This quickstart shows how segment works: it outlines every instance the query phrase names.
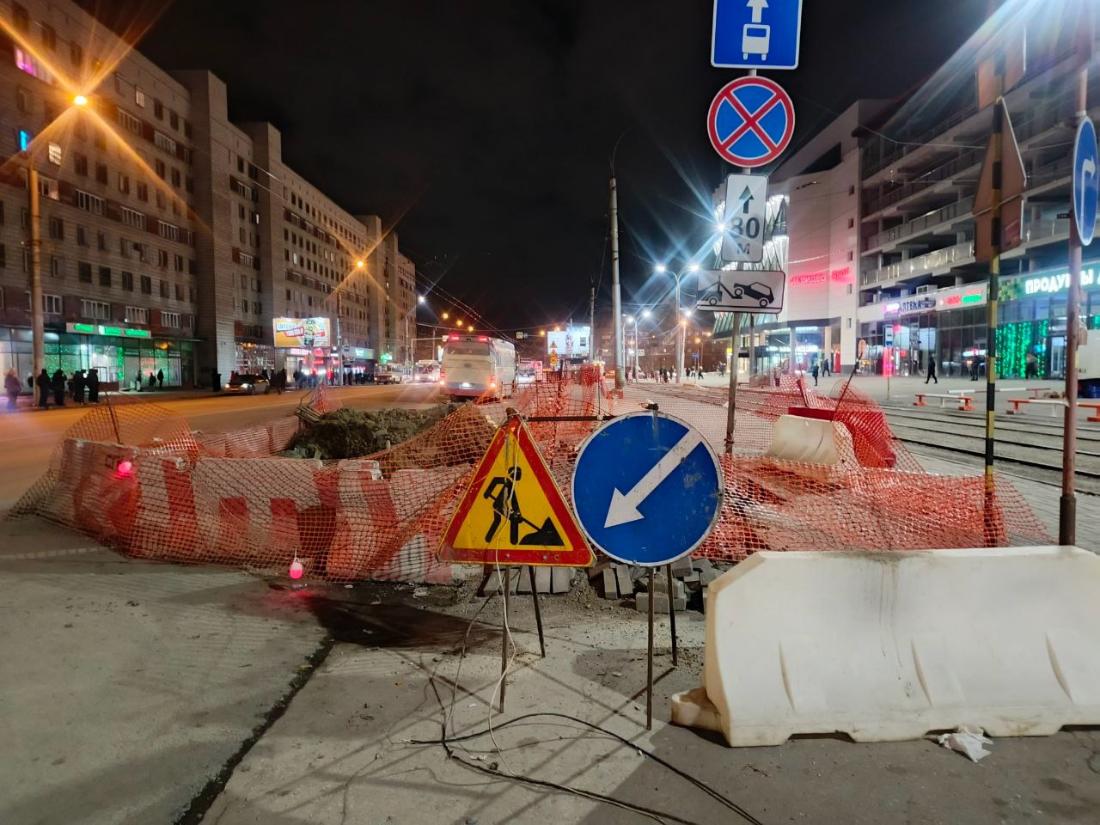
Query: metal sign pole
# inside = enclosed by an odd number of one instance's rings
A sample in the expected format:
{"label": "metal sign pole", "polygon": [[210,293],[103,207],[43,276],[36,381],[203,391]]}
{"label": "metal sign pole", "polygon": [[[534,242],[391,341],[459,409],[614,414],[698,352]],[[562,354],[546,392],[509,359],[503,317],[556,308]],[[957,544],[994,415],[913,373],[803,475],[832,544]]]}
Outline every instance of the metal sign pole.
{"label": "metal sign pole", "polygon": [[648,640],[647,663],[647,692],[646,715],[646,730],[652,730],[653,680],[654,629],[654,568],[649,566],[647,575],[648,604]]}
{"label": "metal sign pole", "polygon": [[731,455],[734,442],[734,437],[736,406],[736,395],[739,352],[739,336],[742,320],[742,312],[734,312],[731,354],[730,377],[727,403],[728,407],[725,440],[725,452]]}
{"label": "metal sign pole", "polygon": [[[1059,511],[1059,544],[1064,545],[1076,545],[1076,534],[1075,462],[1077,446],[1077,431],[1076,412],[1078,393],[1077,360],[1079,314],[1083,240],[1078,232],[1078,217],[1075,213],[1070,223],[1069,256],[1070,279],[1067,300],[1066,361],[1065,370],[1065,402],[1062,486]],[[1087,118],[1088,60],[1078,72],[1076,94],[1078,124]],[[1088,55],[1091,56],[1092,34],[1092,19],[1090,14],[1088,25]],[[1074,195],[1073,211],[1081,208]],[[1078,170],[1074,168],[1074,176],[1078,176]],[[1075,145],[1075,168],[1077,162]]]}
{"label": "metal sign pole", "polygon": [[1001,93],[1002,78],[998,75],[998,97],[993,109],[992,144],[992,212],[991,253],[987,305],[986,412],[985,430],[984,469],[985,493],[984,512],[985,542],[991,546],[996,545],[995,512],[994,498],[995,490],[994,463],[995,447],[996,365],[996,336],[998,321],[998,295],[1002,236],[1001,217],[1004,102]]}
{"label": "metal sign pole", "polygon": [[509,606],[510,568],[505,567],[503,571],[503,600],[504,618],[502,630],[500,697],[499,711],[504,712],[508,652],[509,624],[508,620]]}
{"label": "metal sign pole", "polygon": [[534,566],[528,566],[529,578],[534,605],[534,610],[539,641],[541,654],[542,659],[546,656],[543,626],[539,601],[536,586],[536,580]]}
{"label": "metal sign pole", "polygon": [[674,582],[671,564],[666,565],[667,573],[668,591],[669,609],[671,632],[671,644],[672,662],[674,668],[678,666],[677,638],[675,614],[674,595]]}

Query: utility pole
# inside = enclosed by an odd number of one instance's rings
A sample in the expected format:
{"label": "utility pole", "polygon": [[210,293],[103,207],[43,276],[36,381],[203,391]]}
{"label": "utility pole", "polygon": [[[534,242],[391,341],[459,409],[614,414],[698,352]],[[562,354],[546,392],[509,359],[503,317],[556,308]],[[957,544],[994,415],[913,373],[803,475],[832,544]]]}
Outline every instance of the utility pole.
{"label": "utility pole", "polygon": [[610,233],[612,289],[612,311],[615,388],[621,391],[625,382],[624,377],[621,302],[619,267],[618,229],[617,202],[617,187],[613,164],[612,166],[609,185],[610,193]]}
{"label": "utility pole", "polygon": [[30,277],[33,360],[33,373],[35,382],[44,367],[44,314],[41,269],[41,229],[40,198],[38,174],[28,157],[27,167],[28,171],[29,203],[31,268]]}
{"label": "utility pole", "polygon": [[681,383],[684,372],[686,321],[681,306],[681,283],[682,273],[676,273],[675,278],[675,296],[677,331],[676,348],[676,384]]}
{"label": "utility pole", "polygon": [[590,322],[589,346],[590,352],[590,359],[594,364],[598,359],[599,354],[597,343],[598,339],[596,334],[595,321],[595,308],[596,292],[595,283],[590,283],[590,312],[589,310]]}

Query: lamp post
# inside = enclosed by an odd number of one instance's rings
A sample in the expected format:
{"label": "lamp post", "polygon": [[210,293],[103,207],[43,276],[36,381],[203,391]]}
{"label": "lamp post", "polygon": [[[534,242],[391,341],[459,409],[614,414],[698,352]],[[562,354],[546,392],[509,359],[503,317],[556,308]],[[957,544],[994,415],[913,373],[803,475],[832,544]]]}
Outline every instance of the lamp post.
{"label": "lamp post", "polygon": [[633,372],[634,380],[637,380],[638,361],[639,355],[638,350],[639,346],[638,339],[638,322],[636,316],[628,315],[623,320],[627,323],[633,325],[634,331],[634,343],[633,348],[634,352],[633,363]]}
{"label": "lamp post", "polygon": [[684,370],[684,358],[686,327],[686,320],[683,316],[681,306],[681,281],[685,275],[697,273],[700,268],[698,264],[688,264],[688,268],[677,273],[672,271],[664,264],[658,264],[655,268],[655,274],[668,274],[673,277],[675,285],[675,315],[678,327],[676,343],[676,383],[681,383]]}

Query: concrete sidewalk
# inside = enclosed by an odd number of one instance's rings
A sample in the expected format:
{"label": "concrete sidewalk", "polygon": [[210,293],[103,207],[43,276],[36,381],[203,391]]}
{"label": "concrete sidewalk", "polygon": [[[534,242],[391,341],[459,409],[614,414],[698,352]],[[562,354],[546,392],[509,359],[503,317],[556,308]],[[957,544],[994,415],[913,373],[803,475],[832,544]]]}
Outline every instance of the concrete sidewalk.
{"label": "concrete sidewalk", "polygon": [[128,560],[79,536],[36,519],[4,521],[0,568],[5,584],[3,601],[4,631],[0,636],[0,742],[0,822],[10,825],[127,824],[171,823],[269,715],[319,647],[325,634],[294,593],[269,590],[261,580],[237,571],[207,567],[187,567]]}

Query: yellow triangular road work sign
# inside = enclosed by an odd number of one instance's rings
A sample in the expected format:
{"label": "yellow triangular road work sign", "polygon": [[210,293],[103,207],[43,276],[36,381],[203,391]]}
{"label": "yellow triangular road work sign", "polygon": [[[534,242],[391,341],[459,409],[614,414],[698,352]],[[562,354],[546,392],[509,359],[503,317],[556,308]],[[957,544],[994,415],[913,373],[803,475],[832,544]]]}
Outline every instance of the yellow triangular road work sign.
{"label": "yellow triangular road work sign", "polygon": [[532,565],[586,567],[594,564],[594,557],[583,537],[571,510],[557,488],[541,455],[521,419],[513,417],[497,431],[458,506],[441,543],[439,558],[457,562],[488,564],[501,563]]}

